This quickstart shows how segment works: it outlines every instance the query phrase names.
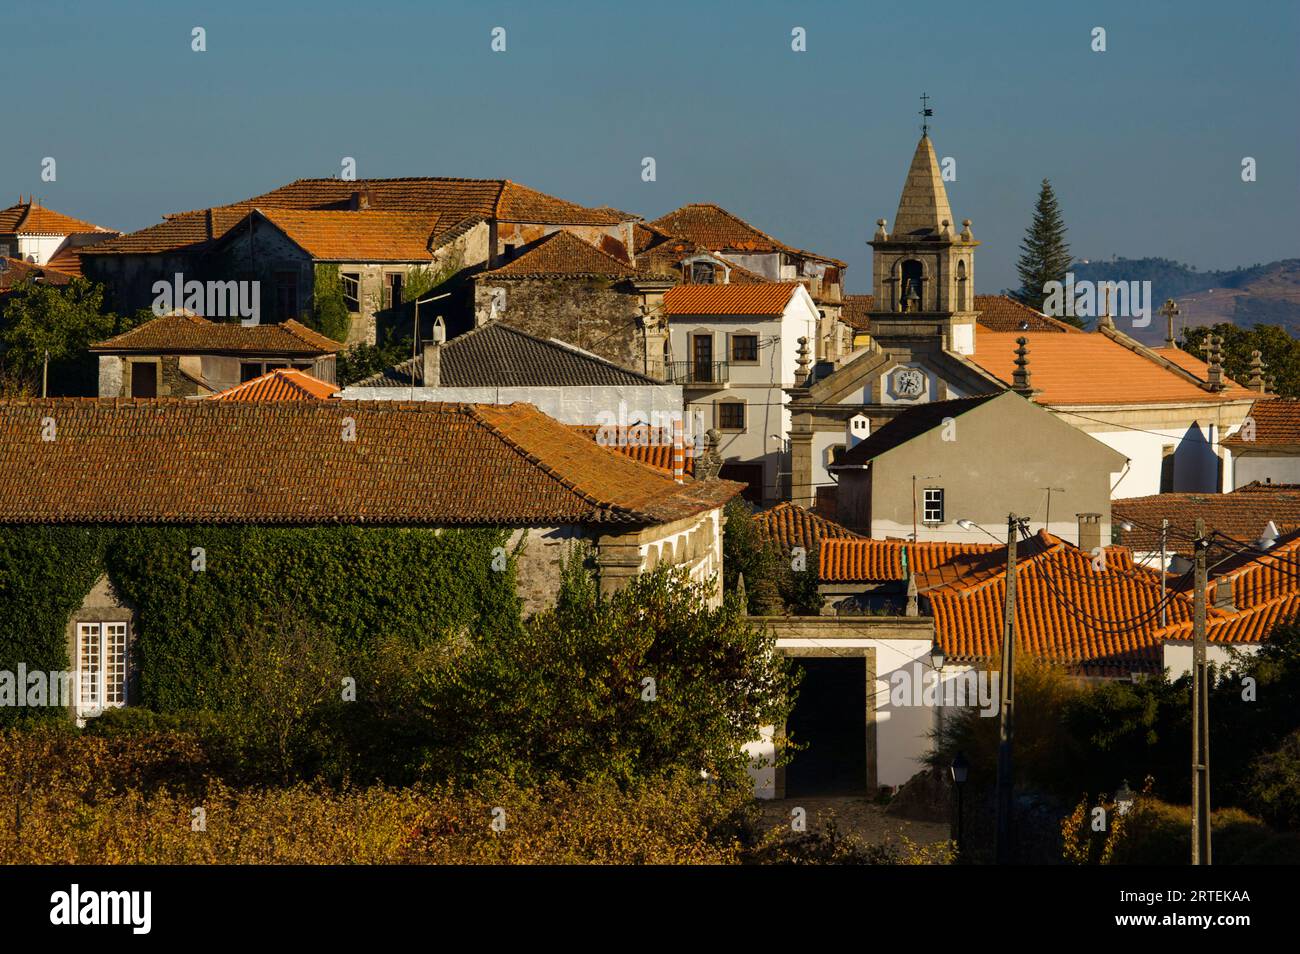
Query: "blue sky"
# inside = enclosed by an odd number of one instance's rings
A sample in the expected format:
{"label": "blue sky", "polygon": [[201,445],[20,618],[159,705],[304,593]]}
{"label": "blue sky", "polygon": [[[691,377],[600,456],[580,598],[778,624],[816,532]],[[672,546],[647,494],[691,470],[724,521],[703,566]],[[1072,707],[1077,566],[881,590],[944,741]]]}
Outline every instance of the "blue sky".
{"label": "blue sky", "polygon": [[[114,228],[138,229],[171,212],[237,200],[297,178],[338,175],[342,156],[356,157],[359,177],[415,175],[506,177],[583,204],[608,204],[653,218],[688,201],[715,201],[789,243],[846,259],[850,291],[869,291],[869,236],[876,218],[891,218],[919,130],[919,94],[932,96],[935,149],[958,162],[949,193],[956,218],[971,218],[978,240],[976,287],[989,293],[1015,283],[1014,262],[1041,178],[1049,176],[1057,189],[1078,257],[1161,255],[1210,269],[1300,256],[1296,62],[1300,3],[1276,2],[795,2],[357,2],[353,0],[67,3],[44,0],[0,12],[0,83],[10,93],[0,144],[0,201],[35,192],[52,208]],[[57,182],[40,181],[41,159],[57,159]],[[1258,181],[1241,181],[1243,156],[1257,159]],[[207,53],[191,51],[191,28],[207,31]],[[807,30],[807,52],[791,51],[791,29]],[[657,182],[641,181],[641,159],[656,159]],[[491,51],[491,29],[505,27],[507,51]],[[1107,52],[1089,48],[1096,25],[1107,30]]]}

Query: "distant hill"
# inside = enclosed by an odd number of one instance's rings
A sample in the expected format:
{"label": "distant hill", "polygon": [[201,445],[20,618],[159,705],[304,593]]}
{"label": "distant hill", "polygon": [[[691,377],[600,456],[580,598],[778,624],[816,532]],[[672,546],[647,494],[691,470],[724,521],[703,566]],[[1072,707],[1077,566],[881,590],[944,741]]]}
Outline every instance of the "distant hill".
{"label": "distant hill", "polygon": [[1131,329],[1120,323],[1122,329],[1147,342],[1163,341],[1165,332],[1164,320],[1156,311],[1167,298],[1174,298],[1180,309],[1176,334],[1186,327],[1229,322],[1244,328],[1260,324],[1283,325],[1293,336],[1300,337],[1300,259],[1289,259],[1223,271],[1198,271],[1195,267],[1160,258],[1127,259],[1118,257],[1110,260],[1090,260],[1078,262],[1071,266],[1076,280],[1107,281],[1151,281],[1153,302],[1151,326],[1144,329]]}

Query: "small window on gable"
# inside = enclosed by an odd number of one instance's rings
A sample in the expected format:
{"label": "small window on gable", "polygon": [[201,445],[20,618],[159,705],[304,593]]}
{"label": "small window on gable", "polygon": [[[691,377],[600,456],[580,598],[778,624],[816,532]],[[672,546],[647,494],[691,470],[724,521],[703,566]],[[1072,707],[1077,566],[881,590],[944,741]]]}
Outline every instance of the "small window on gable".
{"label": "small window on gable", "polygon": [[131,397],[136,398],[156,398],[158,394],[159,365],[151,361],[137,361],[131,363]]}
{"label": "small window on gable", "polygon": [[345,306],[350,313],[357,313],[360,309],[360,273],[344,273],[340,275]]}
{"label": "small window on gable", "polygon": [[944,490],[940,488],[925,488],[924,493],[923,522],[929,524],[935,524],[944,522]]}
{"label": "small window on gable", "polygon": [[699,261],[691,263],[690,267],[689,282],[693,284],[712,284],[716,282],[716,268],[713,262]]}

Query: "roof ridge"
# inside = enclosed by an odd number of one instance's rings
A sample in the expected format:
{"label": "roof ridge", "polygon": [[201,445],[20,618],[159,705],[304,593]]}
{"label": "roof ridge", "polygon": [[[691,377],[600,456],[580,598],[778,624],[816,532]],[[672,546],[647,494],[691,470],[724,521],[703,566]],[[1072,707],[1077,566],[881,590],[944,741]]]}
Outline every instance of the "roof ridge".
{"label": "roof ridge", "polygon": [[[473,404],[462,405],[470,418],[529,462],[579,498],[602,511],[622,514],[634,520],[654,520],[649,515],[600,500],[581,488],[573,481],[562,475],[552,466],[495,425],[483,412],[483,407],[493,407],[503,411],[516,405],[496,405],[484,406]],[[603,448],[599,449],[608,453],[616,453]],[[624,455],[617,455],[623,459],[632,460]],[[661,476],[654,468],[646,468]]]}

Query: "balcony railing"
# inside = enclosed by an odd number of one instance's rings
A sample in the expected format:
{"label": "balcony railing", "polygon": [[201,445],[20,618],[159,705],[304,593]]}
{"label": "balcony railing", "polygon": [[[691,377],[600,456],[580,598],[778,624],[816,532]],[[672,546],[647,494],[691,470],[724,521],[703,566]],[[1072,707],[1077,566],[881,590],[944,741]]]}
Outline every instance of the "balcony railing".
{"label": "balcony railing", "polygon": [[707,386],[724,385],[728,383],[728,363],[724,361],[707,362],[675,361],[666,363],[667,372],[666,381],[671,384]]}

